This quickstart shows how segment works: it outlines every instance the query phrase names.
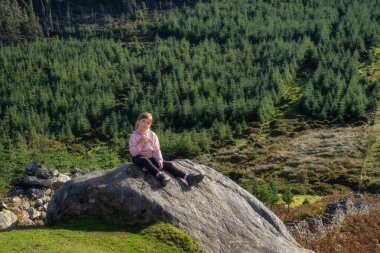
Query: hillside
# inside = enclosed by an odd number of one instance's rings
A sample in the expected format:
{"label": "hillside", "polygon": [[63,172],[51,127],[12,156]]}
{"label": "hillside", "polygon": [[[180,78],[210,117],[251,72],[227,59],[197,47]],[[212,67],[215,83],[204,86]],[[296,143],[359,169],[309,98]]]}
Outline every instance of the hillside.
{"label": "hillside", "polygon": [[[44,164],[53,164],[63,170],[68,170],[75,163],[63,162],[65,156],[77,157],[77,163],[84,164],[88,161],[91,169],[100,168],[106,156],[112,161],[109,166],[128,160],[126,143],[136,117],[142,111],[151,111],[155,117],[154,129],[160,137],[163,151],[167,159],[193,157],[218,150],[236,139],[243,138],[249,130],[249,125],[267,124],[275,118],[303,118],[341,124],[347,122],[370,122],[370,115],[378,106],[378,78],[373,78],[368,69],[376,62],[376,48],[379,44],[379,1],[342,1],[338,3],[327,1],[216,1],[206,2],[182,1],[155,8],[153,2],[144,3],[136,1],[114,1],[115,6],[104,4],[102,16],[109,21],[90,23],[91,18],[82,24],[79,18],[92,12],[88,8],[92,1],[47,1],[44,8],[36,8],[36,2],[28,1],[17,5],[17,1],[3,2],[1,7],[6,15],[1,19],[7,24],[24,11],[28,17],[2,31],[2,45],[0,53],[0,121],[1,143],[0,148],[1,166],[9,176],[16,175],[21,162],[39,158]],[[71,25],[65,25],[54,36],[46,31],[50,26],[45,19],[59,12],[66,13],[70,4]],[[24,25],[32,19],[41,22],[44,31],[43,35]],[[49,157],[46,150],[59,150],[60,156]],[[95,13],[102,8],[103,1],[91,7]],[[27,31],[38,36],[30,38],[23,33]],[[129,13],[141,16],[122,18]],[[47,146],[41,147],[41,140],[46,140]],[[14,34],[14,40],[7,35]]]}
{"label": "hillside", "polygon": [[[379,155],[380,71],[380,0],[292,0],[184,1],[96,0],[6,0],[0,3],[0,197],[5,195],[10,180],[22,175],[25,165],[34,160],[62,173],[78,167],[92,171],[114,167],[129,162],[128,139],[138,114],[144,111],[152,111],[154,118],[153,129],[159,137],[165,159],[189,158],[214,168],[228,176],[273,209],[283,219],[309,216],[318,212],[330,197],[321,197],[353,191],[380,193]],[[330,232],[329,238],[316,241],[297,238],[303,246],[321,252],[337,252],[336,244],[343,249],[378,250],[377,210],[369,215],[349,217],[341,228]],[[276,204],[286,193],[294,193],[305,199],[303,207],[288,209]],[[14,240],[11,233],[3,233],[7,248],[21,250],[30,241]],[[144,240],[164,236],[172,227],[165,227],[155,236],[137,234],[137,245],[145,244]],[[146,244],[147,249],[181,251],[176,246]],[[66,242],[79,235],[69,223]],[[309,206],[305,193],[322,200]],[[120,240],[117,233],[105,238]],[[46,249],[39,241],[34,246]],[[22,235],[28,239],[33,230]],[[98,247],[110,247],[106,242]],[[123,248],[118,244],[112,244],[116,248]],[[104,230],[92,227],[88,230]]]}
{"label": "hillside", "polygon": [[[361,171],[369,145],[370,139],[368,133],[369,126],[353,126],[349,127],[327,126],[302,130],[298,128],[307,126],[307,123],[301,124],[297,121],[291,125],[291,121],[275,121],[286,125],[286,130],[282,128],[283,134],[279,136],[270,136],[279,134],[278,128],[269,128],[260,133],[252,134],[248,140],[242,140],[240,145],[223,149],[210,155],[200,156],[199,161],[219,169],[247,187],[254,183],[257,178],[267,180],[271,178],[277,180],[282,189],[287,182],[291,184],[295,192],[299,194],[310,194],[327,195],[337,191],[357,190],[359,183]],[[365,185],[364,189],[378,187]],[[380,176],[376,173],[371,176],[375,178]]]}

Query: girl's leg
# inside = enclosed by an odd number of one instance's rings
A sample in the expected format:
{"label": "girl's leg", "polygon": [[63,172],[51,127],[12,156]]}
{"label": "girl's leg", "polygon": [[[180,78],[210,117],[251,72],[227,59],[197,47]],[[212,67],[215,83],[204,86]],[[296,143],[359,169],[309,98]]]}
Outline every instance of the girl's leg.
{"label": "girl's leg", "polygon": [[142,156],[132,157],[132,162],[141,167],[146,167],[150,173],[151,173],[156,176],[157,176],[160,171],[155,164],[153,164],[151,159]]}
{"label": "girl's leg", "polygon": [[173,176],[183,178],[187,182],[190,187],[196,185],[197,185],[203,180],[204,176],[201,174],[195,174],[197,175],[192,174],[188,174],[184,172],[176,167],[170,162],[168,161],[164,161],[163,164],[163,168],[171,173]]}
{"label": "girl's leg", "polygon": [[186,173],[174,166],[171,162],[167,161],[163,161],[163,168],[172,174],[173,176],[178,177],[185,179],[187,179],[184,177],[188,174]]}

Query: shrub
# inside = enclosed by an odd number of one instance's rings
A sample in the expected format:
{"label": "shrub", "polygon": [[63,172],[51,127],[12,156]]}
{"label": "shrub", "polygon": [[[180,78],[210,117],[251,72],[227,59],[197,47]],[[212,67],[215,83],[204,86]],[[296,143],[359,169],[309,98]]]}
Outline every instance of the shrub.
{"label": "shrub", "polygon": [[316,182],[315,184],[311,186],[313,191],[318,195],[322,195],[324,196],[328,195],[333,194],[334,190],[332,186],[332,185],[322,182]]}
{"label": "shrub", "polygon": [[372,193],[380,193],[380,178],[376,178],[374,179],[369,182],[367,187],[366,190]]}
{"label": "shrub", "polygon": [[163,222],[159,222],[151,226],[142,231],[142,235],[147,236],[151,236],[156,238],[161,241],[164,241],[170,245],[176,246],[185,252],[202,252],[200,244],[194,239],[185,231],[177,228],[169,224]]}
{"label": "shrub", "polygon": [[254,150],[250,155],[250,159],[255,160],[257,159],[257,154]]}

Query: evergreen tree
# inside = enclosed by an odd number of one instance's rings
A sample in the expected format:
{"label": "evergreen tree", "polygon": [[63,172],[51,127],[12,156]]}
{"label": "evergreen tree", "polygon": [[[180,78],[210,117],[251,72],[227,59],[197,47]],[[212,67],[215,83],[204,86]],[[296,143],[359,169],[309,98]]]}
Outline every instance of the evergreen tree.
{"label": "evergreen tree", "polygon": [[291,189],[290,188],[286,188],[284,191],[283,195],[282,196],[282,200],[287,204],[288,210],[288,215],[290,211],[290,205],[293,201],[293,196],[294,196]]}

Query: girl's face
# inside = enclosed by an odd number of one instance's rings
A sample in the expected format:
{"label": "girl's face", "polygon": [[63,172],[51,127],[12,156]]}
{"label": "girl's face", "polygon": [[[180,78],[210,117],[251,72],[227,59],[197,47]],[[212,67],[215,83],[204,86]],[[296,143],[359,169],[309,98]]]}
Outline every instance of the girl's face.
{"label": "girl's face", "polygon": [[138,130],[140,133],[144,133],[149,130],[152,123],[152,121],[148,118],[143,118],[138,121]]}

